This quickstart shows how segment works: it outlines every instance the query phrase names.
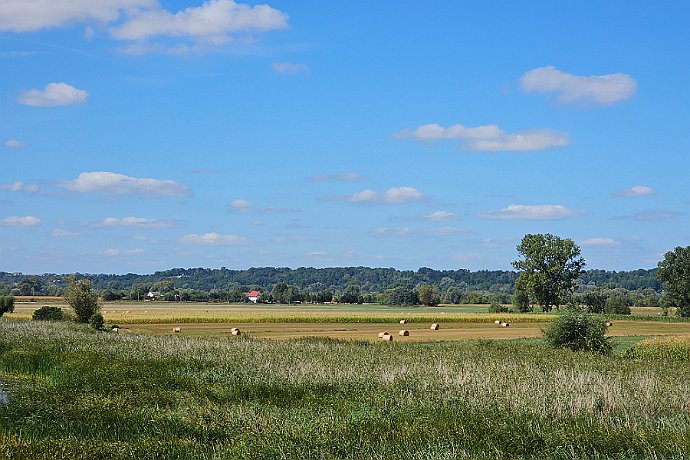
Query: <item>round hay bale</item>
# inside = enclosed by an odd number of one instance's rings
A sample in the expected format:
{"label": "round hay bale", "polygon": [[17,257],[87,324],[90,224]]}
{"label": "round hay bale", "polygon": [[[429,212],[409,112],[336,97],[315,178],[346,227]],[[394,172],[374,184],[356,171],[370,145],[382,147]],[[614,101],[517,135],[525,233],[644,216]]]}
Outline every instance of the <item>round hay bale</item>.
{"label": "round hay bale", "polygon": [[440,328],[439,324],[437,323],[433,323],[430,328],[432,330],[439,330]]}
{"label": "round hay bale", "polygon": [[181,332],[181,328],[179,327],[175,327],[171,330],[175,333],[179,333]]}
{"label": "round hay bale", "polygon": [[496,320],[494,323],[498,325],[501,325],[502,324],[502,320]]}
{"label": "round hay bale", "polygon": [[389,335],[389,333],[384,331],[383,332],[379,332],[378,336],[379,338],[383,338],[385,335]]}
{"label": "round hay bale", "polygon": [[399,332],[399,336],[409,336],[409,331],[407,330],[400,330]]}
{"label": "round hay bale", "polygon": [[240,336],[241,334],[241,332],[239,328],[234,328],[231,330],[231,334],[234,336]]}
{"label": "round hay bale", "polygon": [[112,329],[111,327],[111,332],[116,333],[120,332],[119,331],[119,328],[117,327],[113,327]]}
{"label": "round hay bale", "polygon": [[606,326],[609,327],[613,325],[613,323],[611,322],[606,322]]}
{"label": "round hay bale", "polygon": [[403,319],[399,321],[399,324],[406,324],[407,322],[407,320],[405,319]]}
{"label": "round hay bale", "polygon": [[509,324],[510,323],[505,322],[501,323],[501,326],[504,327],[508,327],[511,325]]}
{"label": "round hay bale", "polygon": [[393,336],[389,334],[387,334],[382,337],[383,342],[384,341],[387,341],[392,342],[393,340]]}

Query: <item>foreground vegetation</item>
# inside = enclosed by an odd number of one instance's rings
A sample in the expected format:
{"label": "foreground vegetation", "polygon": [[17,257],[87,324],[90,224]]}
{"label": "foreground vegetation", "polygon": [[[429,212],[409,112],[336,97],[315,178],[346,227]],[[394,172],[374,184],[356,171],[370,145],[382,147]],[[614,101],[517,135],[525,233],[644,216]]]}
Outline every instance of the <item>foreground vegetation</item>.
{"label": "foreground vegetation", "polygon": [[540,341],[478,341],[459,343],[374,343],[308,339],[282,342],[247,338],[196,338],[95,332],[83,324],[4,320],[0,325],[0,379],[10,384],[8,403],[0,403],[0,456],[14,458],[570,458],[687,458],[690,454],[690,375],[687,355],[660,352],[646,359],[655,347],[666,350],[672,341],[643,343],[608,357],[546,348]]}

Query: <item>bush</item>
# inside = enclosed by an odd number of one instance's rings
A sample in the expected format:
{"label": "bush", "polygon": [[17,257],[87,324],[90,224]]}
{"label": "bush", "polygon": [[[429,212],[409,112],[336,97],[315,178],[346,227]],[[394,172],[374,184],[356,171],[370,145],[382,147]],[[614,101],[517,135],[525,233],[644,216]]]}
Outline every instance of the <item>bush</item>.
{"label": "bush", "polygon": [[98,330],[102,330],[104,326],[104,319],[101,313],[94,313],[89,319],[89,324],[93,329]]}
{"label": "bush", "polygon": [[14,304],[15,298],[12,296],[0,296],[0,316],[7,312],[11,312],[10,313],[14,311]]}
{"label": "bush", "polygon": [[502,304],[495,300],[494,301],[493,300],[488,308],[488,311],[492,313],[503,313],[508,312],[508,308]]}
{"label": "bush", "polygon": [[77,321],[81,323],[87,323],[94,314],[99,310],[100,306],[98,300],[98,295],[93,291],[90,280],[84,279],[76,279],[72,277],[68,281],[67,289],[64,297],[67,302],[74,310],[77,316]]}
{"label": "bush", "polygon": [[583,312],[569,310],[559,315],[544,331],[545,337],[548,343],[553,347],[566,348],[576,351],[580,350],[585,351],[596,352],[604,354],[610,354],[612,350],[612,346],[609,340],[605,335],[607,328],[605,320]]}
{"label": "bush", "polygon": [[65,315],[63,310],[61,308],[52,306],[44,306],[34,311],[32,318],[33,320],[52,321],[61,321],[65,319]]}
{"label": "bush", "polygon": [[631,309],[625,297],[619,294],[614,294],[606,299],[605,304],[605,310],[607,314],[631,315]]}

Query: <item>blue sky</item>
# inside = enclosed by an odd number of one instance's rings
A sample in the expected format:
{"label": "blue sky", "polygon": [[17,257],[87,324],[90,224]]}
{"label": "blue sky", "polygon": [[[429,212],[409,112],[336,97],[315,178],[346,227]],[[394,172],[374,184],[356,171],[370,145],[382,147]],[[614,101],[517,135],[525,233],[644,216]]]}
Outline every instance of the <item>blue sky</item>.
{"label": "blue sky", "polygon": [[44,272],[145,273],[176,267],[343,266],[456,269],[509,269],[523,234],[547,232],[578,242],[589,268],[623,270],[654,267],[666,251],[690,244],[689,148],[690,144],[690,33],[686,1],[599,1],[273,2],[262,4],[215,0],[1,0],[0,9],[0,271]]}

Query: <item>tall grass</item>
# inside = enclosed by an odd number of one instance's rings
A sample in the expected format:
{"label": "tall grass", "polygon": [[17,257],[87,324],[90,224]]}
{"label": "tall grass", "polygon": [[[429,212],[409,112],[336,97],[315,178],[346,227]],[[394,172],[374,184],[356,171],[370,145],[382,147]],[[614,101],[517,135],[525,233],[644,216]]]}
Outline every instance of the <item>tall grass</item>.
{"label": "tall grass", "polygon": [[687,458],[690,454],[690,386],[690,366],[679,366],[676,360],[642,360],[567,352],[522,342],[480,341],[461,343],[374,343],[311,339],[281,342],[243,338],[199,338],[96,333],[72,324],[22,322],[4,322],[0,324],[0,379],[10,382],[9,403],[0,406],[0,457],[26,458],[524,458]]}

